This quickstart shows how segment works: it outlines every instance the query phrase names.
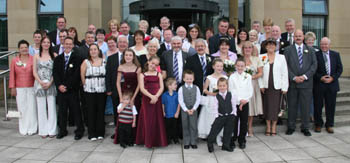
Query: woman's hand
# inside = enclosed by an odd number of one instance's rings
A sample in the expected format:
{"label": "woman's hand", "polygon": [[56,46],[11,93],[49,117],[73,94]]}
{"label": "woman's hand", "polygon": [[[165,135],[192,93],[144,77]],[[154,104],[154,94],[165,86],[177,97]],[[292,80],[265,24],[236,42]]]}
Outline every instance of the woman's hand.
{"label": "woman's hand", "polygon": [[264,94],[265,92],[265,88],[260,88],[261,93]]}
{"label": "woman's hand", "polygon": [[284,95],[287,94],[287,91],[282,91],[283,96]]}
{"label": "woman's hand", "polygon": [[11,88],[11,96],[17,96],[16,88]]}

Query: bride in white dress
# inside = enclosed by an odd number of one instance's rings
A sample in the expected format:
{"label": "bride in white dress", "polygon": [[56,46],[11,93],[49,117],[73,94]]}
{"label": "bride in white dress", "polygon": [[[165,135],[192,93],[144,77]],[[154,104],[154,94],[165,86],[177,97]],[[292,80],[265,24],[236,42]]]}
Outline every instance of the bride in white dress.
{"label": "bride in white dress", "polygon": [[[224,64],[222,60],[220,59],[214,59],[212,66],[213,64],[214,73],[208,76],[207,76],[203,89],[203,93],[208,95],[204,97],[204,100],[208,102],[201,103],[203,104],[198,120],[198,137],[204,139],[206,139],[209,134],[211,127],[211,126],[215,119],[215,113],[218,111],[212,110],[215,108],[212,106],[216,104],[214,102],[216,97],[217,91],[217,82],[219,78],[223,77],[227,79],[227,76],[222,73]],[[222,130],[221,132],[217,138],[217,143],[220,147],[222,144],[221,138],[222,136]]]}

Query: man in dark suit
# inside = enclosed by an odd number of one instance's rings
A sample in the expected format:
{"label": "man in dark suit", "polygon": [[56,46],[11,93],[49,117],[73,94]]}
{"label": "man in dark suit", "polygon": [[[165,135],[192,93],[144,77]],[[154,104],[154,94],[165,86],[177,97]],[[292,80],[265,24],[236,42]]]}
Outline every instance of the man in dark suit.
{"label": "man in dark suit", "polygon": [[290,18],[286,20],[285,24],[285,28],[287,32],[282,33],[281,36],[282,40],[289,42],[289,43],[291,46],[294,42],[295,25],[295,20],[291,18]]}
{"label": "man in dark suit", "polygon": [[80,79],[80,66],[82,62],[82,59],[77,52],[72,50],[74,46],[74,42],[72,38],[68,37],[64,40],[64,44],[65,52],[55,58],[54,63],[53,72],[53,76],[58,92],[57,98],[59,107],[59,112],[58,110],[59,117],[58,121],[59,127],[59,132],[56,139],[60,139],[64,137],[68,134],[67,128],[67,111],[69,107],[74,113],[75,124],[76,126],[75,135],[74,139],[78,140],[82,138],[84,133],[84,127],[82,121],[82,117],[79,102],[79,98],[78,93],[79,95]]}
{"label": "man in dark suit", "polygon": [[59,44],[53,47],[53,52],[57,54],[62,54],[64,52],[64,48],[63,43],[65,39],[68,35],[68,30],[66,29],[62,29],[61,31],[60,29],[59,35],[59,39],[62,44]]}
{"label": "man in dark suit", "polygon": [[171,47],[171,39],[173,36],[172,30],[171,29],[167,29],[163,31],[163,35],[164,41],[160,46],[160,47],[157,52],[157,56],[160,57],[162,56],[163,52],[173,49]]}
{"label": "man in dark suit", "polygon": [[206,78],[206,76],[207,76],[213,73],[212,63],[212,59],[210,55],[209,54],[205,54],[206,44],[204,39],[198,38],[200,39],[195,40],[195,48],[197,52],[198,53],[186,59],[185,70],[191,70],[195,75],[195,79],[193,83],[198,86],[201,92],[202,95],[203,91],[203,85]]}
{"label": "man in dark suit", "polygon": [[[285,48],[289,46],[290,45],[289,42],[282,39],[281,38],[281,31],[279,26],[275,25],[272,28],[271,34],[272,38],[276,40],[276,54],[284,54],[284,52]],[[261,47],[260,54],[262,54],[267,53],[266,46],[266,44],[267,40],[266,40],[262,42]]]}
{"label": "man in dark suit", "polygon": [[309,111],[311,103],[312,98],[313,78],[317,68],[317,61],[314,50],[303,43],[304,39],[304,35],[302,30],[296,30],[294,37],[295,42],[292,46],[287,47],[284,53],[287,62],[288,68],[289,83],[288,96],[288,129],[286,132],[287,135],[292,135],[295,130],[296,126],[296,121],[298,109],[299,105],[301,109],[300,113],[301,115],[302,126],[301,124],[301,132],[306,136],[311,136],[311,133],[309,131]]}
{"label": "man in dark suit", "polygon": [[127,36],[128,40],[128,47],[131,47],[135,45],[134,39],[132,35],[130,33],[130,28],[129,24],[125,21],[124,21],[120,23],[120,31],[122,34],[123,35]]}
{"label": "man in dark suit", "polygon": [[59,31],[63,30],[61,29],[66,29],[66,18],[62,16],[60,17],[58,17],[56,23],[56,25],[57,29],[48,33],[48,35],[50,39],[54,45],[59,45],[61,43],[59,37]]}
{"label": "man in dark suit", "polygon": [[[119,103],[119,99],[118,92],[116,87],[117,75],[117,71],[119,66],[122,59],[123,53],[128,47],[128,40],[126,36],[122,35],[121,34],[118,38],[118,43],[117,45],[119,52],[108,57],[107,63],[106,66],[106,80],[105,78],[106,85],[106,89],[107,95],[111,95],[112,97],[114,116],[114,122],[116,125],[116,121],[118,116],[117,110],[117,106]],[[117,39],[110,39],[110,37],[107,41],[108,45],[113,45],[117,43]],[[114,133],[110,138],[114,139]]]}
{"label": "man in dark suit", "polygon": [[167,77],[174,77],[179,85],[182,81],[182,72],[183,72],[186,61],[186,60],[189,56],[188,53],[184,52],[181,50],[182,46],[182,41],[181,37],[177,36],[176,36],[171,39],[172,50],[166,51],[162,54],[161,61],[161,63],[162,75]]}
{"label": "man in dark suit", "polygon": [[230,40],[229,39],[230,44],[230,48],[229,50],[236,53],[237,51],[236,52],[235,42],[235,38],[229,37],[227,34],[229,23],[227,19],[221,19],[219,22],[218,27],[219,33],[215,35],[210,38],[209,39],[209,50],[210,54],[216,53],[219,49],[219,41],[222,36],[228,36]]}
{"label": "man in dark suit", "polygon": [[338,52],[330,50],[330,39],[326,37],[321,39],[320,46],[321,50],[316,53],[318,63],[318,67],[316,73],[314,77],[314,90],[313,88],[314,96],[314,108],[315,132],[321,132],[321,129],[324,123],[322,117],[322,109],[325,102],[326,121],[325,126],[328,133],[334,133],[333,127],[334,125],[334,117],[336,101],[337,92],[339,91],[339,83],[338,79],[341,75],[343,71],[343,68],[340,56]]}
{"label": "man in dark suit", "polygon": [[[92,32],[96,35],[96,28],[94,24],[92,24],[88,25],[88,27],[87,32],[91,31]],[[81,45],[84,45],[86,42],[85,37],[82,41],[81,39]],[[97,41],[96,36],[94,41]]]}

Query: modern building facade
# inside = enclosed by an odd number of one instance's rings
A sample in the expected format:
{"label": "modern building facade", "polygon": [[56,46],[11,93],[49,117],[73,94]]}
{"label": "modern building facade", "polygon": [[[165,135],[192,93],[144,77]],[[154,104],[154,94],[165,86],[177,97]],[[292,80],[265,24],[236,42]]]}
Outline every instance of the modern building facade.
{"label": "modern building facade", "polygon": [[108,30],[107,23],[111,18],[115,18],[120,21],[125,20],[130,23],[133,30],[137,28],[137,24],[140,19],[144,19],[148,20],[151,26],[158,25],[160,17],[167,16],[172,20],[171,24],[174,29],[180,25],[187,25],[193,23],[197,23],[203,28],[211,26],[215,28],[219,18],[223,17],[227,17],[232,23],[249,29],[252,21],[257,20],[261,21],[268,17],[272,18],[275,24],[280,26],[284,32],[284,23],[287,18],[292,18],[296,20],[296,27],[308,31],[312,31],[316,33],[317,37],[317,44],[322,36],[328,36],[332,41],[332,49],[339,51],[343,60],[344,68],[343,76],[350,77],[350,71],[350,52],[350,32],[348,29],[350,25],[350,15],[346,6],[350,6],[350,0],[175,0],[163,0],[161,1],[151,0],[45,0],[0,0],[0,51],[16,49],[17,42],[21,39],[25,39],[32,42],[32,34],[35,29],[46,29],[51,30],[55,28],[56,17],[64,15],[67,19],[67,27],[73,26],[77,28],[80,39],[82,39],[84,33],[87,29],[88,24],[93,24],[97,27],[101,27]]}

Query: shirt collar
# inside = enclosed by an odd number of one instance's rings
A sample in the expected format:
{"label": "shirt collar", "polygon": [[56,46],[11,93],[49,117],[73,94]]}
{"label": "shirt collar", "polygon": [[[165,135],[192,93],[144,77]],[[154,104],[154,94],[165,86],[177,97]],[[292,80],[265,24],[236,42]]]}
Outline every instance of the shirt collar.
{"label": "shirt collar", "polygon": [[329,50],[324,52],[323,50],[322,53],[325,54],[329,55]]}
{"label": "shirt collar", "polygon": [[72,52],[71,50],[68,54],[64,52],[64,56],[66,57],[66,56],[70,57]]}
{"label": "shirt collar", "polygon": [[295,44],[296,49],[298,50],[300,46],[302,50],[303,50],[303,45],[302,43],[299,47],[299,45]]}
{"label": "shirt collar", "polygon": [[227,93],[227,91],[223,92],[225,93],[219,92],[219,94],[224,97],[225,97]]}
{"label": "shirt collar", "polygon": [[193,84],[189,84],[185,83],[185,87],[188,88],[192,88],[193,86]]}

